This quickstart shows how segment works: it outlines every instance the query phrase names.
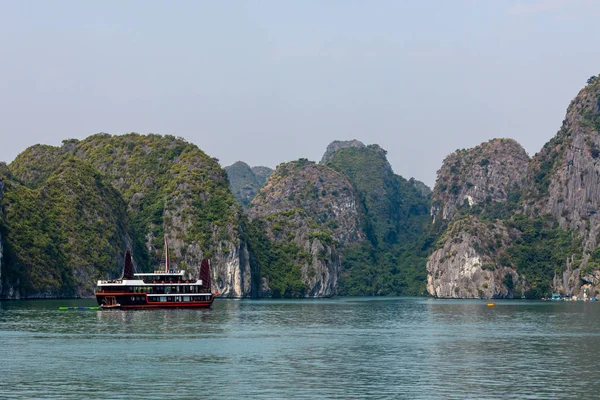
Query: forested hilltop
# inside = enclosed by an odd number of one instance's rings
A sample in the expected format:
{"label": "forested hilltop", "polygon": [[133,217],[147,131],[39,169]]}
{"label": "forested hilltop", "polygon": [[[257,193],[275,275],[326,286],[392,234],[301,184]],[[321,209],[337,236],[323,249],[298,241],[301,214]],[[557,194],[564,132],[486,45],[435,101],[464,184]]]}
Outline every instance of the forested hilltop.
{"label": "forested hilltop", "polygon": [[444,159],[433,191],[419,181],[395,174],[387,159],[387,152],[376,144],[366,145],[357,140],[331,142],[319,163],[303,159],[280,164],[274,171],[266,167],[251,167],[241,161],[225,168],[195,145],[173,136],[129,134],[115,136],[101,133],[82,140],[65,140],[62,146],[35,145],[25,150],[10,165],[0,164],[0,298],[43,298],[92,296],[96,279],[120,276],[124,250],[132,249],[136,270],[145,272],[157,266],[163,254],[163,236],[168,237],[175,266],[196,275],[201,258],[211,258],[215,290],[225,297],[319,297],[337,295],[429,295],[453,298],[537,298],[554,293],[595,296],[600,288],[600,78],[592,77],[571,103],[559,132],[532,158],[512,139],[494,139],[470,149],[457,150]]}
{"label": "forested hilltop", "polygon": [[96,279],[119,274],[122,255],[128,247],[132,249],[137,270],[148,270],[157,265],[162,255],[164,234],[168,237],[171,251],[179,267],[195,274],[202,257],[213,259],[213,270],[219,291],[230,296],[242,296],[249,293],[249,285],[237,272],[242,268],[250,269],[248,263],[240,265],[240,253],[245,251],[239,228],[242,215],[229,190],[227,176],[216,160],[208,156],[194,145],[171,136],[129,134],[120,136],[98,134],[81,141],[67,139],[61,147],[34,146],[24,151],[4,170],[3,223],[4,256],[2,264],[2,296],[11,298],[22,297],[90,296]]}

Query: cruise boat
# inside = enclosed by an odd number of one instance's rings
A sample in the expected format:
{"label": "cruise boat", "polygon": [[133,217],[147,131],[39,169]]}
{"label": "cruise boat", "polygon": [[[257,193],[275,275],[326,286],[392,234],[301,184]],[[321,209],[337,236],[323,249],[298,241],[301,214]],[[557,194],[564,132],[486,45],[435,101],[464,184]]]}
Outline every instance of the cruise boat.
{"label": "cruise boat", "polygon": [[130,250],[126,252],[123,273],[121,279],[111,280],[99,280],[95,294],[99,305],[104,309],[116,308],[121,309],[181,308],[209,308],[215,299],[211,290],[210,263],[206,258],[202,260],[198,279],[191,279],[187,276],[185,271],[172,269],[169,260],[168,242],[165,238],[165,267],[150,273],[134,273]]}

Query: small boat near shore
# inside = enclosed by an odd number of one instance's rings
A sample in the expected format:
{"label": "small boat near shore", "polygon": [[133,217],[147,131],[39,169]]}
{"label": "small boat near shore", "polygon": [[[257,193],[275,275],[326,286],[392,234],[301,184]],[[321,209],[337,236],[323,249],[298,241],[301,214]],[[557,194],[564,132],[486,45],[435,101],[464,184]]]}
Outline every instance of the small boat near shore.
{"label": "small boat near shore", "polygon": [[104,300],[104,302],[99,307],[103,310],[120,309],[121,305],[120,304],[116,302],[116,297],[112,296],[107,296]]}
{"label": "small boat near shore", "polygon": [[183,270],[176,270],[171,268],[169,257],[168,243],[165,238],[165,264],[164,269],[156,270],[152,273],[134,273],[132,259],[130,251],[126,252],[122,278],[114,280],[99,280],[95,294],[98,303],[102,310],[119,309],[185,308],[210,308],[214,300],[214,295],[211,290],[210,263],[208,259],[203,259],[201,264],[199,278],[192,278]]}

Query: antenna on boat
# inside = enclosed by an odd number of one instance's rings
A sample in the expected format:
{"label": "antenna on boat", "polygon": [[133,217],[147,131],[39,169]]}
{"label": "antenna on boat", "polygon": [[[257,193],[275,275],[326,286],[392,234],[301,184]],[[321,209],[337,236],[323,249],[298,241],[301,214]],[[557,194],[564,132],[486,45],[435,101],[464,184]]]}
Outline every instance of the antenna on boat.
{"label": "antenna on boat", "polygon": [[168,273],[170,269],[169,255],[168,240],[166,234],[165,237],[165,268],[166,268],[165,272]]}

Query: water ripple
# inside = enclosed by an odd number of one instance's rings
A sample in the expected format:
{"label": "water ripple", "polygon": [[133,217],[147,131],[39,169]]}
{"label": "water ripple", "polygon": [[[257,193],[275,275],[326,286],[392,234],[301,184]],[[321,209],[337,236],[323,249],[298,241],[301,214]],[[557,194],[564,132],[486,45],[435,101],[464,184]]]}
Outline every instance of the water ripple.
{"label": "water ripple", "polygon": [[295,399],[330,398],[405,399],[595,399],[600,388],[595,365],[597,350],[600,346],[600,304],[499,301],[494,309],[479,301],[453,301],[416,298],[381,299],[365,298],[349,298],[311,301],[217,301],[212,310],[92,311],[58,312],[58,305],[69,305],[64,301],[0,302],[0,398],[14,399],[33,398],[63,399],[146,398],[150,399],[216,397],[230,398]]}

